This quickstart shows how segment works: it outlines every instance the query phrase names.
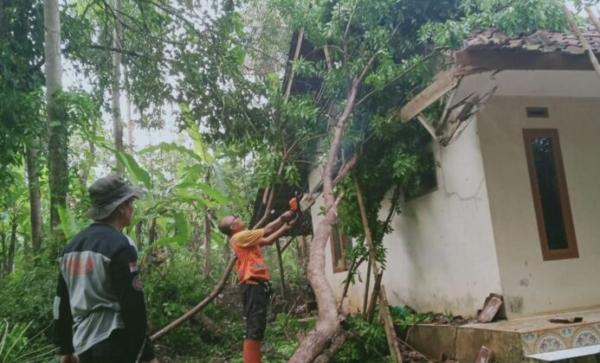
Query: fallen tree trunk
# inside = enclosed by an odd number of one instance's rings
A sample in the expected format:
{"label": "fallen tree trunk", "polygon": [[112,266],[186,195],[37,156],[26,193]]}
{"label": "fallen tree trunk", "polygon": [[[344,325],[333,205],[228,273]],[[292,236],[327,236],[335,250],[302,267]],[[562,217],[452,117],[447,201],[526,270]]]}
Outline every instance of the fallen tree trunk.
{"label": "fallen tree trunk", "polygon": [[329,347],[326,348],[321,355],[316,358],[313,363],[326,363],[330,361],[341,348],[347,339],[348,337],[348,332],[342,331],[333,338],[330,343]]}
{"label": "fallen tree trunk", "polygon": [[194,307],[188,311],[180,317],[169,324],[151,336],[150,338],[153,342],[172,330],[176,328],[186,321],[199,312],[213,300],[224,288],[235,263],[237,257],[232,257],[229,261],[224,273],[216,287],[213,290],[207,297]]}

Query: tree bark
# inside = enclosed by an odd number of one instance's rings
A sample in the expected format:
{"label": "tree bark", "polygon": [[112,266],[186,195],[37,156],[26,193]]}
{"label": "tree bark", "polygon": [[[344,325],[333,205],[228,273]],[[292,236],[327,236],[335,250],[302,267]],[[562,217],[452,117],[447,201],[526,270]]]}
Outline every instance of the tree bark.
{"label": "tree bark", "polygon": [[0,276],[3,276],[5,271],[6,271],[7,259],[7,254],[6,237],[6,233],[4,230],[0,231],[0,244],[2,247],[2,253],[0,261]]}
{"label": "tree bark", "polygon": [[281,291],[282,297],[285,301],[286,297],[285,274],[284,271],[283,259],[282,255],[283,251],[279,240],[278,239],[275,243],[276,245],[276,249],[278,260],[281,284]]}
{"label": "tree bark", "polygon": [[307,253],[308,247],[308,243],[305,236],[299,236],[298,241],[299,239],[299,243],[297,245],[297,255],[301,265],[303,273],[303,276],[307,274],[308,252]]}
{"label": "tree bark", "polygon": [[[115,149],[117,152],[123,152],[123,127],[121,117],[120,101],[121,95],[120,89],[121,71],[121,67],[122,59],[120,50],[122,47],[122,27],[119,18],[122,11],[122,5],[121,0],[114,0],[115,16],[115,25],[113,31],[113,47],[119,50],[112,53],[112,65],[113,69],[112,78],[112,98],[111,103],[113,123],[113,130]],[[116,173],[122,175],[124,171],[124,167],[119,158],[116,156]]]}
{"label": "tree bark", "polygon": [[124,63],[123,68],[123,77],[125,84],[126,97],[127,107],[127,115],[128,147],[128,152],[133,153],[134,144],[134,140],[133,133],[135,127],[132,116],[132,106],[130,90],[130,86],[128,74],[128,68]]}
{"label": "tree bark", "polygon": [[35,254],[40,251],[43,237],[43,231],[41,207],[40,185],[39,182],[39,160],[38,155],[39,139],[36,136],[26,148],[26,164],[28,184],[30,208],[31,236],[32,251]]}
{"label": "tree bark", "polygon": [[10,274],[13,270],[14,264],[14,260],[16,248],[17,230],[18,225],[16,215],[13,216],[11,223],[11,232],[8,250],[7,257],[7,261],[5,266],[6,270],[5,269],[6,274]]}
{"label": "tree bark", "polygon": [[377,303],[377,298],[380,292],[381,282],[383,273],[380,271],[375,280],[375,282],[369,305],[367,311],[366,316],[366,320],[370,323],[372,322],[374,317],[375,307]]}
{"label": "tree bark", "polygon": [[211,212],[209,209],[205,209],[204,222],[204,238],[203,242],[204,246],[205,258],[204,270],[203,271],[205,276],[209,276],[212,270],[211,259],[211,243],[212,233],[211,216]]}
{"label": "tree bark", "polygon": [[370,281],[371,271],[373,267],[373,261],[370,255],[369,254],[368,263],[366,277],[365,289],[363,297],[363,317],[366,317],[368,305],[368,299],[370,287]]}
{"label": "tree bark", "polygon": [[360,260],[356,259],[353,260],[351,265],[348,271],[344,284],[343,292],[339,302],[338,303],[338,310],[342,311],[343,307],[344,299],[346,298],[352,278],[352,277],[356,272],[360,266],[365,260],[363,256]]}
{"label": "tree bark", "polygon": [[316,297],[318,308],[318,318],[315,328],[309,332],[305,338],[298,346],[289,363],[308,363],[313,361],[325,347],[330,339],[340,330],[340,322],[334,294],[325,274],[325,248],[331,233],[332,227],[336,222],[337,218],[336,207],[336,201],[333,189],[333,169],[336,163],[341,145],[342,135],[347,121],[353,109],[361,77],[352,79],[344,109],[336,119],[336,123],[332,128],[333,135],[323,173],[323,195],[325,207],[325,215],[318,226],[311,242],[308,269],[308,277]]}
{"label": "tree bark", "polygon": [[156,232],[157,226],[157,221],[156,223],[157,218],[155,217],[154,217],[151,222],[151,223],[149,227],[148,238],[149,238],[148,243],[149,246],[153,245],[153,244],[157,237],[157,230]]}
{"label": "tree bark", "polygon": [[64,241],[64,235],[54,229],[60,223],[58,209],[66,206],[66,197],[68,190],[68,130],[63,110],[58,99],[62,86],[61,51],[60,20],[58,0],[44,0],[44,7],[45,43],[44,47],[45,59],[46,92],[48,127],[49,138],[48,142],[49,152],[48,158],[50,194],[50,222],[55,240]]}
{"label": "tree bark", "polygon": [[348,337],[348,335],[346,332],[342,331],[332,339],[330,344],[328,348],[320,355],[314,360],[314,363],[325,363],[329,362],[342,347]]}

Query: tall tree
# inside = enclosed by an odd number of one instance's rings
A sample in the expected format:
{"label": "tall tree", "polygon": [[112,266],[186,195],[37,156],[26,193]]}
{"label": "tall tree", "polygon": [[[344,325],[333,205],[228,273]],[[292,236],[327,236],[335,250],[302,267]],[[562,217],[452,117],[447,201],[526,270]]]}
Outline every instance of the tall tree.
{"label": "tall tree", "polygon": [[[49,151],[48,158],[50,193],[50,224],[53,229],[60,223],[59,216],[59,208],[65,207],[68,188],[68,131],[67,122],[60,98],[62,90],[61,43],[61,35],[60,14],[58,0],[44,0],[44,9],[45,40],[44,47],[45,59],[46,93],[48,128],[48,147]],[[60,234],[54,233],[55,238],[62,239]]]}
{"label": "tall tree", "polygon": [[[121,76],[122,54],[121,56],[123,37],[123,33],[121,21],[121,15],[123,11],[122,0],[114,0],[114,10],[115,14],[114,18],[112,62],[112,88],[111,103],[113,123],[113,130],[115,150],[119,153],[123,151],[123,128],[120,103],[121,99]],[[118,157],[116,157],[116,170],[117,174],[123,174],[123,165]]]}
{"label": "tall tree", "polygon": [[32,249],[34,253],[38,252],[41,248],[43,236],[43,225],[41,205],[41,198],[39,178],[39,148],[40,142],[39,138],[35,137],[26,147],[26,166],[28,185],[30,208],[30,216],[32,244]]}
{"label": "tall tree", "polygon": [[40,250],[42,237],[41,207],[39,184],[40,150],[42,146],[43,124],[40,110],[42,102],[41,88],[44,82],[41,67],[43,63],[43,33],[42,3],[35,0],[25,0],[19,1],[12,0],[0,2],[0,74],[0,137],[0,184],[13,181],[7,169],[16,164],[21,163],[21,157],[25,155],[29,188],[31,210],[32,244],[34,251]]}

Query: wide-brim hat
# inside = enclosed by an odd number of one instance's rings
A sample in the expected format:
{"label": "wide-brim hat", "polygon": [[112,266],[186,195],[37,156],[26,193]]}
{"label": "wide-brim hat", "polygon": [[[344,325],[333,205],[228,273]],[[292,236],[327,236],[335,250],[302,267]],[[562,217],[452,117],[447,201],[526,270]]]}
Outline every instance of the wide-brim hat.
{"label": "wide-brim hat", "polygon": [[110,175],[97,180],[87,189],[91,200],[91,207],[88,212],[88,216],[94,220],[101,220],[109,217],[116,208],[124,202],[132,198],[141,198],[144,194],[143,190],[133,186],[123,178],[115,175]]}

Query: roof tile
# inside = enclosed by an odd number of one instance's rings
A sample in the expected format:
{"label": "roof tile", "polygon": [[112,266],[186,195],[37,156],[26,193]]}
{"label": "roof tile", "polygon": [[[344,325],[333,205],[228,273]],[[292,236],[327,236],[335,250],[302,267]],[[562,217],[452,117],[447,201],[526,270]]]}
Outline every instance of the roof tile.
{"label": "roof tile", "polygon": [[[539,31],[514,37],[509,37],[505,33],[492,29],[488,29],[473,34],[464,42],[463,49],[478,49],[482,48],[495,49],[516,50],[535,51],[544,53],[563,52],[573,54],[580,54],[584,53],[584,49],[575,35],[562,33]],[[595,53],[600,54],[600,33],[596,32],[586,32],[584,35],[590,44]]]}

